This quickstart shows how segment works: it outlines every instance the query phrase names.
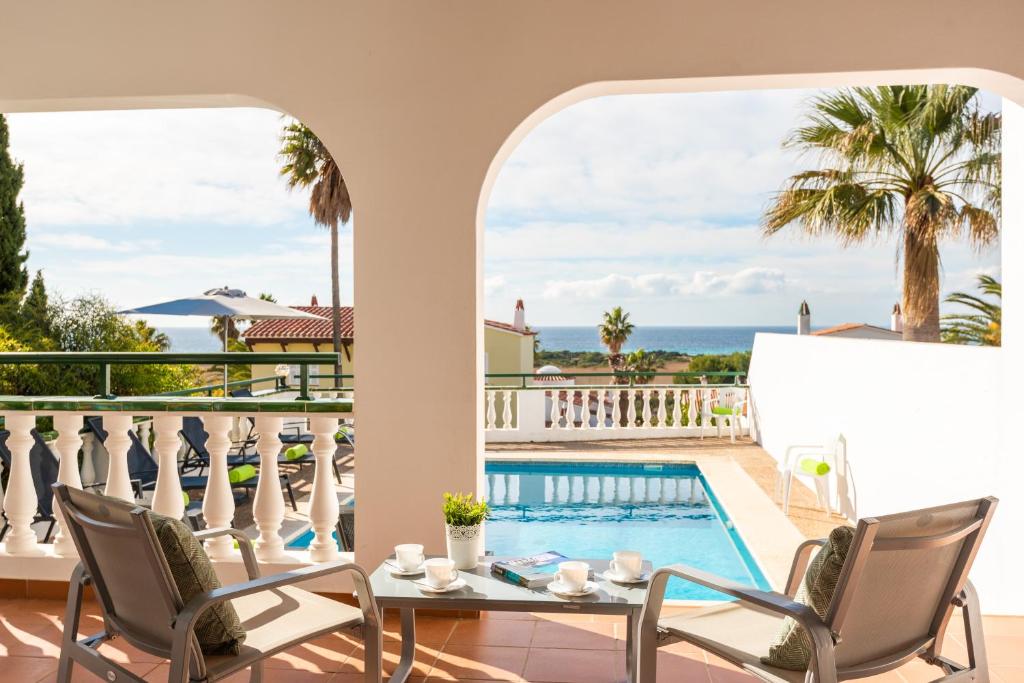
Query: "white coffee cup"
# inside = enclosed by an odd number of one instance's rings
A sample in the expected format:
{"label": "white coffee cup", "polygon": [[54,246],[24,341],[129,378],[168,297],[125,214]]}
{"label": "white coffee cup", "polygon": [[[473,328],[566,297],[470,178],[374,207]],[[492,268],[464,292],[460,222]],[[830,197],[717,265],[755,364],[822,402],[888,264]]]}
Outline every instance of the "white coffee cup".
{"label": "white coffee cup", "polygon": [[559,563],[558,570],[555,575],[555,581],[563,586],[571,592],[577,592],[583,590],[587,583],[589,572],[589,566],[586,562],[578,561],[568,561]]}
{"label": "white coffee cup", "polygon": [[408,572],[416,570],[422,565],[424,560],[423,545],[419,544],[400,544],[395,547],[396,564],[404,571]]}
{"label": "white coffee cup", "polygon": [[639,551],[624,550],[613,552],[613,558],[609,564],[612,574],[625,579],[634,580],[640,577],[642,573],[642,555]]}
{"label": "white coffee cup", "polygon": [[432,558],[427,560],[422,564],[425,571],[425,580],[431,586],[438,589],[442,589],[447,587],[458,578],[458,573],[454,566],[454,561],[446,557],[444,558]]}

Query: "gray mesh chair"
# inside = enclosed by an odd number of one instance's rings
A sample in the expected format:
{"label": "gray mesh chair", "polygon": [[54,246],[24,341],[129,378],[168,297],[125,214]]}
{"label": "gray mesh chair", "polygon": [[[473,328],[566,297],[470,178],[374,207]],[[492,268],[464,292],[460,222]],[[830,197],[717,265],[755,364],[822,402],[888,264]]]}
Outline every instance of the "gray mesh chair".
{"label": "gray mesh chair", "polygon": [[[262,660],[288,648],[324,634],[347,629],[361,629],[366,654],[365,681],[380,682],[382,641],[381,621],[366,573],[357,565],[343,562],[328,563],[261,578],[252,546],[245,535],[234,529],[212,529],[195,534],[200,540],[227,534],[237,539],[250,580],[204,593],[184,605],[173,581],[146,509],[57,485],[54,494],[81,558],[70,584],[57,682],[68,683],[75,663],[104,680],[144,682],[125,668],[101,655],[96,647],[117,635],[144,652],[171,660],[168,682],[217,681],[246,668],[251,668],[250,681],[261,681]],[[239,655],[208,656],[201,652],[193,631],[198,615],[213,605],[230,599],[247,633]],[[341,572],[349,572],[356,587],[359,607],[346,605],[296,587],[296,583]],[[103,614],[104,628],[101,633],[78,640],[83,590],[89,583],[93,586]]]}
{"label": "gray mesh chair", "polygon": [[[830,683],[884,673],[918,657],[935,666],[938,681],[989,681],[978,598],[967,576],[998,501],[991,497],[948,505],[859,521],[833,597],[823,619],[810,607],[793,601],[814,548],[824,541],[806,541],[797,551],[784,594],[753,589],[680,564],[662,568],[653,573],[640,621],[638,644],[639,683],[655,683],[657,648],[682,639],[729,661],[766,681]],[[809,671],[790,671],[765,665],[760,661],[778,634],[787,615],[801,624],[810,638],[812,651]],[[733,602],[667,618],[660,618],[666,583],[673,575],[739,599]],[[969,661],[965,666],[940,656],[944,634],[955,607],[962,607]]]}

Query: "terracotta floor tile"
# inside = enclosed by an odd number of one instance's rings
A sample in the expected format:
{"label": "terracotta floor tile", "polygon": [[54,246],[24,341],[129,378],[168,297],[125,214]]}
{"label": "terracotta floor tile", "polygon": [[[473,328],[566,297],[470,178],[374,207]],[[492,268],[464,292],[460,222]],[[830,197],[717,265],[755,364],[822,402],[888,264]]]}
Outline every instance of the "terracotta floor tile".
{"label": "terracotta floor tile", "polygon": [[537,623],[533,636],[531,648],[549,648],[595,650],[625,650],[625,639],[617,639],[617,624],[601,622],[588,623],[584,622],[574,623],[542,622]]}
{"label": "terracotta floor tile", "polygon": [[[335,674],[327,673],[316,673],[305,671],[284,670],[278,669],[265,669],[263,677],[263,683],[326,683],[335,681]],[[154,683],[166,683],[170,665],[163,664],[158,667],[145,676],[145,680]],[[248,683],[250,675],[248,669],[221,680],[225,683]]]}
{"label": "terracotta floor tile", "polygon": [[0,657],[18,656],[31,657],[42,657],[52,659],[59,659],[60,649],[59,644],[62,637],[62,630],[59,626],[52,623],[38,623],[23,628],[12,623],[4,616],[0,615]]}
{"label": "terracotta floor tile", "polygon": [[[72,683],[99,683],[100,679],[83,667],[77,665],[72,668]],[[145,676],[155,669],[159,665],[152,663],[146,663],[124,664],[124,668],[138,676]],[[52,673],[39,680],[38,683],[49,682],[56,680],[56,662]],[[164,679],[166,682],[166,672]]]}
{"label": "terracotta floor tile", "polygon": [[439,656],[429,675],[430,680],[496,680],[515,681],[519,680],[527,660],[528,648],[522,647],[501,647],[477,645],[463,645],[450,643]]}
{"label": "terracotta floor tile", "polygon": [[598,650],[548,649],[531,649],[523,675],[524,679],[532,683],[618,683],[625,680],[626,673],[625,652]]}
{"label": "terracotta floor tile", "polygon": [[692,653],[671,652],[664,649],[659,649],[657,660],[657,681],[670,681],[674,682],[683,681],[687,683],[708,683],[710,679],[708,667],[702,654],[698,652]]}
{"label": "terracotta floor tile", "polygon": [[983,618],[983,629],[986,636],[990,635],[1001,636],[1015,636],[1020,638],[1022,646],[1024,646],[1024,618],[1018,617],[989,616]]}
{"label": "terracotta floor tile", "polygon": [[564,612],[540,613],[535,613],[539,621],[549,621],[561,623],[569,623],[590,622],[594,622],[594,615],[575,612],[568,611]]}
{"label": "terracotta floor tile", "polygon": [[51,659],[32,657],[26,657],[8,656],[3,659],[2,665],[2,681],[54,681],[57,668],[57,662]]}
{"label": "terracotta floor tile", "polygon": [[1021,661],[1021,654],[1024,650],[1024,638],[1014,636],[994,635],[985,634],[986,651],[990,665],[1009,666],[1019,665]]}
{"label": "terracotta floor tile", "polygon": [[345,671],[345,663],[358,646],[358,642],[353,638],[340,634],[330,634],[288,649],[267,660],[264,666],[268,669],[298,670],[316,673],[328,673]]}
{"label": "terracotta floor tile", "polygon": [[536,620],[539,616],[534,613],[506,611],[485,611],[480,613],[480,619],[513,620]]}
{"label": "terracotta floor tile", "polygon": [[456,623],[449,640],[452,645],[489,645],[515,647],[528,647],[531,643],[535,627],[539,622],[520,620],[508,620],[481,619],[477,620],[462,620]]}
{"label": "terracotta floor tile", "polygon": [[991,666],[990,673],[995,681],[999,683],[1019,683],[1024,682],[1024,666]]}
{"label": "terracotta floor tile", "polygon": [[[416,619],[416,643],[440,646],[447,641],[454,627],[461,620],[437,617],[418,617]],[[383,626],[385,640],[401,640],[401,635],[400,619],[398,615],[389,613],[383,620]]]}
{"label": "terracotta floor tile", "polygon": [[[426,676],[436,661],[439,651],[433,647],[417,644],[412,672],[413,676]],[[400,661],[401,643],[397,641],[385,641],[382,659],[382,667],[386,676],[392,674]],[[340,670],[341,673],[362,673],[364,669],[364,654],[363,645],[358,645]]]}

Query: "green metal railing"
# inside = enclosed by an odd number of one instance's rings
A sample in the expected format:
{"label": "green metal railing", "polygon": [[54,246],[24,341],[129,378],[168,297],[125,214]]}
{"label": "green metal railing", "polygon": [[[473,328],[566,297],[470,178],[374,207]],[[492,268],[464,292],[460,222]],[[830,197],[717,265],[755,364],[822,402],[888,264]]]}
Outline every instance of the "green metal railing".
{"label": "green metal railing", "polygon": [[[237,388],[248,388],[255,384],[270,382],[274,382],[275,386],[271,393],[278,393],[289,389],[284,378],[276,375],[250,379],[229,381],[226,386],[228,389]],[[215,391],[225,389],[224,382],[219,383],[170,392],[163,392],[158,395],[163,396],[190,396],[198,394],[204,394],[208,396],[213,396]]]}
{"label": "green metal railing", "polygon": [[[634,386],[636,378],[673,377],[691,377],[695,379],[727,378],[732,380],[732,384],[737,385],[742,384],[741,379],[746,377],[747,372],[725,371],[691,372],[687,371],[654,371],[586,372],[560,371],[555,376],[577,378],[614,378],[625,379],[629,382],[623,386]],[[496,379],[519,379],[521,388],[527,388],[527,380],[533,380],[544,376],[533,373],[485,373],[485,380]],[[509,386],[507,385],[494,385],[498,386]]]}
{"label": "green metal railing", "polygon": [[[110,379],[110,368],[114,365],[211,365],[216,364],[239,365],[274,365],[279,364],[298,365],[300,369],[300,383],[298,400],[310,400],[309,393],[310,366],[333,365],[339,362],[339,355],[332,352],[258,352],[240,353],[222,352],[204,353],[142,352],[1,352],[0,365],[94,365],[98,367],[100,379],[100,391],[96,398],[113,398]],[[198,391],[204,391],[206,387],[200,387]]]}

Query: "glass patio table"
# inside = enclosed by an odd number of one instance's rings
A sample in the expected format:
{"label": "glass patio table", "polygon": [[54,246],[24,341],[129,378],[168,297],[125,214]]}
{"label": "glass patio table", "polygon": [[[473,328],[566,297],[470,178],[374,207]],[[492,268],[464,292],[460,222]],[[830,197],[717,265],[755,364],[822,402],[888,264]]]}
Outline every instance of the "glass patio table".
{"label": "glass patio table", "polygon": [[[419,589],[414,581],[423,579],[422,574],[411,577],[394,576],[386,563],[379,566],[370,576],[371,586],[380,609],[397,608],[400,612],[401,636],[401,654],[399,663],[390,680],[394,683],[405,683],[412,669],[415,652],[415,610],[493,611],[565,613],[617,615],[626,616],[626,666],[628,681],[636,681],[635,633],[646,592],[647,584],[621,585],[602,577],[609,564],[607,560],[585,560],[593,569],[599,589],[593,593],[583,597],[561,597],[548,591],[543,587],[525,588],[492,574],[489,564],[504,558],[486,557],[474,570],[459,570],[459,576],[467,582],[465,587],[446,593],[430,593]],[[644,571],[651,572],[651,563],[644,561]]]}

